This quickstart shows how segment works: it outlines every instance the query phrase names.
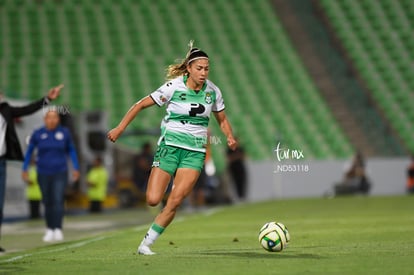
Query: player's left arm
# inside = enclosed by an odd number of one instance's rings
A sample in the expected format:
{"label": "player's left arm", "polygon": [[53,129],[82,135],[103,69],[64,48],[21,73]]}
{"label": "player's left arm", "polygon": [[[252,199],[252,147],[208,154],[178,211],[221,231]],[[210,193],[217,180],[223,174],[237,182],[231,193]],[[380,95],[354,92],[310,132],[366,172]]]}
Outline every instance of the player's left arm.
{"label": "player's left arm", "polygon": [[228,145],[230,149],[235,150],[237,147],[237,142],[234,137],[233,135],[232,128],[229,121],[228,120],[224,110],[220,110],[222,111],[214,112],[213,112],[216,119],[222,131],[226,137],[227,139],[227,145]]}

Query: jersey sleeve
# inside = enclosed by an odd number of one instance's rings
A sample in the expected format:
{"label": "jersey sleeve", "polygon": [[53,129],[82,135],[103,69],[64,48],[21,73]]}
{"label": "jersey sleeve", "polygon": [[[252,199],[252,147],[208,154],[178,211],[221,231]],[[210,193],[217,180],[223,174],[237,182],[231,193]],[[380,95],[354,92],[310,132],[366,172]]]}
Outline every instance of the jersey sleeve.
{"label": "jersey sleeve", "polygon": [[150,96],[158,106],[162,106],[166,103],[169,102],[174,92],[174,83],[171,81],[169,81],[165,83],[155,91],[150,94]]}
{"label": "jersey sleeve", "polygon": [[219,88],[216,87],[215,92],[216,90],[216,99],[212,107],[212,111],[215,112],[219,112],[225,109],[224,98],[223,100],[222,94]]}

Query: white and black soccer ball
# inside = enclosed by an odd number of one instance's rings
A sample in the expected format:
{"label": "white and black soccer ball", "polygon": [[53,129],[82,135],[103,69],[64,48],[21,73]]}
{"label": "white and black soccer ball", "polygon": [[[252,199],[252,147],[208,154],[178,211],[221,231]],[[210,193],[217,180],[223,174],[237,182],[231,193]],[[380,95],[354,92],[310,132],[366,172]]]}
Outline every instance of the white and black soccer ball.
{"label": "white and black soccer ball", "polygon": [[268,222],[260,229],[259,236],[259,242],[264,249],[270,252],[280,252],[287,247],[290,240],[290,235],[288,230],[286,226],[279,222]]}

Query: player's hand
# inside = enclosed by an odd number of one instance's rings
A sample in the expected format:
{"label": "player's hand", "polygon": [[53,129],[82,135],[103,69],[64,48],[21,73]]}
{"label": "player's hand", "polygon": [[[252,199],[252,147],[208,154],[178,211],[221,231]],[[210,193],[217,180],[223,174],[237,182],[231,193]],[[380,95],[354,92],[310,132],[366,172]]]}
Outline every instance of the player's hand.
{"label": "player's hand", "polygon": [[79,180],[80,176],[80,172],[78,170],[74,170],[72,173],[72,178],[73,182],[75,182]]}
{"label": "player's hand", "polygon": [[27,171],[23,171],[22,174],[22,178],[24,182],[29,183],[29,179],[28,172]]}
{"label": "player's hand", "polygon": [[237,141],[233,136],[229,136],[228,138],[227,136],[227,144],[230,149],[234,151],[237,147],[238,145]]}
{"label": "player's hand", "polygon": [[115,142],[119,137],[122,133],[123,131],[117,127],[115,128],[114,128],[108,132],[107,137],[110,141]]}
{"label": "player's hand", "polygon": [[64,86],[65,85],[61,84],[59,86],[51,88],[49,91],[47,96],[49,100],[54,100],[59,96],[60,92],[60,91]]}

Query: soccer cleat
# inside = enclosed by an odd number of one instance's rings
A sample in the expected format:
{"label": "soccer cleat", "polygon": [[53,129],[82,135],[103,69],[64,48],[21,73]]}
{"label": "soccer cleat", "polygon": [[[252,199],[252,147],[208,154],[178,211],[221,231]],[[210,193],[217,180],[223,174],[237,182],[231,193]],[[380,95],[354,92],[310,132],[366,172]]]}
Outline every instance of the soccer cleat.
{"label": "soccer cleat", "polygon": [[47,229],[45,235],[43,237],[43,241],[46,242],[52,242],[54,239],[54,231],[50,229]]}
{"label": "soccer cleat", "polygon": [[153,255],[157,253],[152,252],[149,246],[148,246],[141,244],[138,248],[137,253],[143,255]]}
{"label": "soccer cleat", "polygon": [[54,240],[57,241],[63,241],[64,238],[63,233],[61,229],[55,229],[54,232]]}

